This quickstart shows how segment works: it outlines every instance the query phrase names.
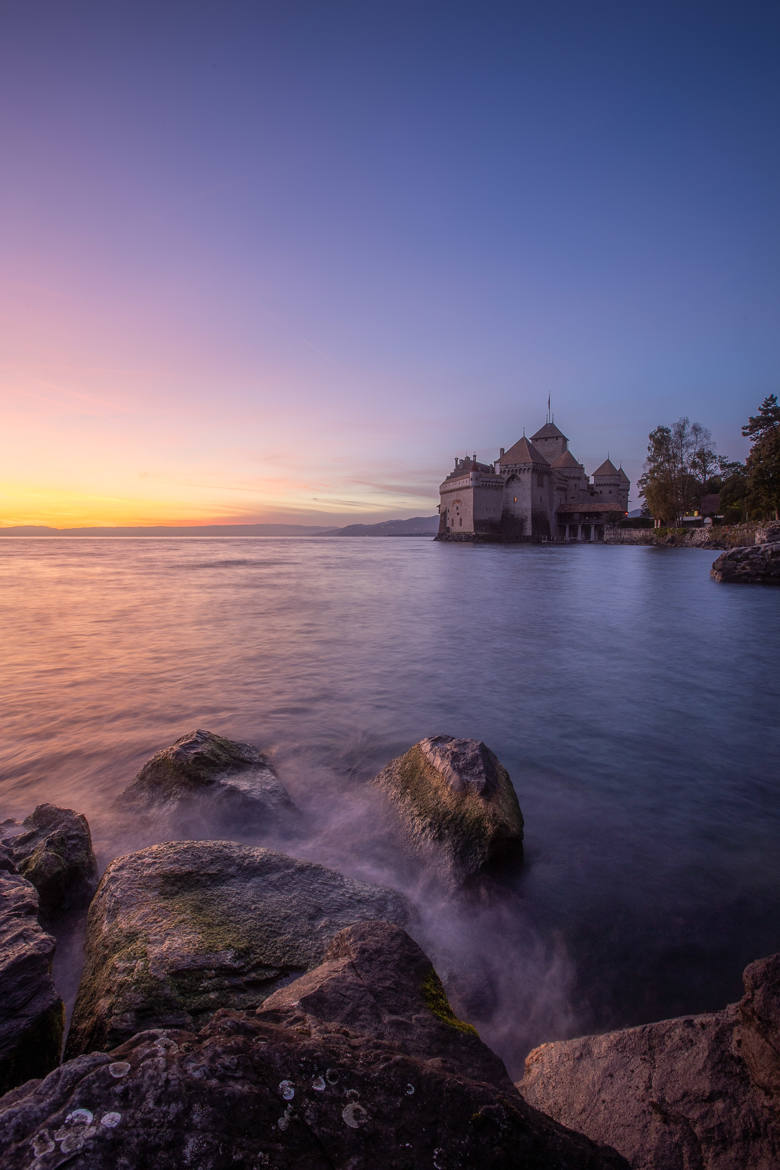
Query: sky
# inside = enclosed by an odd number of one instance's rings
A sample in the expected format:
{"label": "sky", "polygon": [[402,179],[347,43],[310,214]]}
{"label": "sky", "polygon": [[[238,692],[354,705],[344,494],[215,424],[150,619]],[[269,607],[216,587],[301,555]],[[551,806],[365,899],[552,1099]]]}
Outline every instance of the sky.
{"label": "sky", "polygon": [[686,415],[710,428],[720,454],[745,458],[740,426],[777,387],[780,364],[780,7],[766,3],[581,3],[234,0],[0,0],[0,524],[331,523],[435,514],[439,485],[458,454],[489,460],[544,422],[549,394],[555,419],[589,473],[609,454],[637,483],[651,428]]}

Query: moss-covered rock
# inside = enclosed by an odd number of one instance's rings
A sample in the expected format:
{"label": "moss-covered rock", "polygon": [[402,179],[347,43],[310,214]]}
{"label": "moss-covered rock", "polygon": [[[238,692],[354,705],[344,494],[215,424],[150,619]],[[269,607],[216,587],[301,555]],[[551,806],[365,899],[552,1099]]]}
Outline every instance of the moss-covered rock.
{"label": "moss-covered rock", "polygon": [[118,859],[108,867],[89,911],[85,966],[67,1044],[68,1056],[115,1045],[143,1028],[152,1026],[197,1027],[221,1008],[255,1008],[277,987],[320,962],[330,938],[346,925],[373,917],[406,922],[406,902],[394,892],[353,880],[333,871],[268,850],[222,841],[164,843]]}
{"label": "moss-covered rock", "polygon": [[[156,811],[162,809],[179,814],[184,826],[188,816],[194,814],[210,826],[209,832],[239,831],[243,829],[259,830],[293,824],[297,811],[286,789],[276,775],[268,758],[252,745],[230,740],[201,728],[185,734],[172,745],[156,753],[143,767],[133,782],[121,795],[121,807]],[[187,835],[203,835],[196,832]]]}
{"label": "moss-covered rock", "polygon": [[622,1158],[551,1121],[527,1105],[513,1087],[499,1058],[471,1031],[457,1030],[428,1007],[422,987],[433,968],[421,950],[401,929],[373,921],[340,932],[317,967],[273,994],[257,1013],[221,1012],[197,1034],[182,1030],[152,1030],[136,1035],[110,1054],[92,1053],[76,1058],[42,1082],[27,1085],[0,1102],[0,1140],[4,1170],[54,1170],[65,1163],[96,1170],[136,1167],[175,1170],[195,1165],[200,1170],[302,1170],[436,1170],[629,1170]]}
{"label": "moss-covered rock", "polygon": [[416,849],[442,859],[458,881],[466,881],[490,866],[508,859],[522,860],[523,818],[509,775],[493,753],[480,741],[437,735],[423,740],[386,766],[373,782],[386,793],[399,815],[408,841]]}

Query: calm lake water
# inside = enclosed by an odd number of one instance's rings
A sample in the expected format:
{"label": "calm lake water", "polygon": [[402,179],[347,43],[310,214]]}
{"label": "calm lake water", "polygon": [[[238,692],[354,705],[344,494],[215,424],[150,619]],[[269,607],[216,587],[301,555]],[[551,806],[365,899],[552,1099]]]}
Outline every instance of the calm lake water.
{"label": "calm lake water", "polygon": [[[522,1053],[541,1040],[715,1007],[739,996],[742,966],[780,947],[780,731],[780,589],[717,585],[709,579],[712,552],[624,547],[473,547],[413,539],[6,539],[0,542],[0,721],[0,815],[22,817],[44,799],[87,813],[101,862],[156,838],[126,816],[116,798],[150,754],[197,726],[250,742],[271,753],[281,778],[311,817],[312,835],[297,852],[362,876],[403,887],[418,907],[417,936],[433,956],[458,1004],[517,1073]],[[482,738],[510,770],[526,820],[527,863],[523,872],[483,902],[458,902],[406,860],[365,781],[422,736],[438,733]]]}

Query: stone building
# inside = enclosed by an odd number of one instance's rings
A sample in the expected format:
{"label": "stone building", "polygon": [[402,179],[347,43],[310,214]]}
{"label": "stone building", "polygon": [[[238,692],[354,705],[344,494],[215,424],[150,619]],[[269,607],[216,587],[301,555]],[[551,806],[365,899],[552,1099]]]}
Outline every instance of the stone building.
{"label": "stone building", "polygon": [[616,468],[608,457],[589,478],[568,447],[568,439],[550,418],[530,440],[524,436],[506,451],[503,447],[494,465],[478,462],[476,456],[456,459],[454,468],[440,486],[439,525],[438,540],[564,541],[595,541],[603,539],[605,525],[614,523],[626,515],[630,482],[622,468]]}

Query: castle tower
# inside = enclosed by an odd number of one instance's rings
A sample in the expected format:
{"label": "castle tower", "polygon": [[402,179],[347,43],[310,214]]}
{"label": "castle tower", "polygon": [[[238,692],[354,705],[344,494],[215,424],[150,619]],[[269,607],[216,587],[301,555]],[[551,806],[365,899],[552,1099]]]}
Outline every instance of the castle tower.
{"label": "castle tower", "polygon": [[536,448],[547,461],[548,463],[552,463],[568,449],[568,439],[552,421],[547,421],[532,437],[532,441]]}
{"label": "castle tower", "polygon": [[552,470],[546,457],[524,436],[500,457],[496,465],[498,473],[505,478],[503,496],[502,524],[516,536],[529,539],[550,538],[553,532],[554,499]]}

